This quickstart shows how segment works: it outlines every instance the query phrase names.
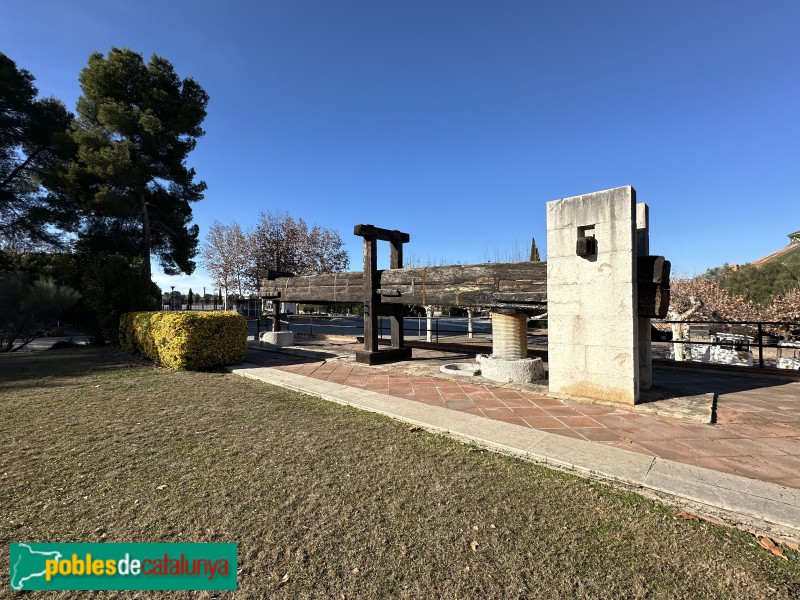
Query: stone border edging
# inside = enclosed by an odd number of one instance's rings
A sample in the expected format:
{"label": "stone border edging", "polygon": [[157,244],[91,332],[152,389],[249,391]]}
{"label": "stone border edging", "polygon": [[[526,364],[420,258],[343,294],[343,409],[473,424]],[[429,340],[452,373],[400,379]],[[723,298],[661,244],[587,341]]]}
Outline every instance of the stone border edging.
{"label": "stone border edging", "polygon": [[750,526],[776,528],[781,535],[792,538],[800,537],[800,490],[633,452],[587,441],[574,439],[444,408],[315,379],[271,368],[245,364],[228,369],[234,374],[315,396],[341,404],[373,412],[435,432],[538,463],[604,480],[644,489],[732,514]]}

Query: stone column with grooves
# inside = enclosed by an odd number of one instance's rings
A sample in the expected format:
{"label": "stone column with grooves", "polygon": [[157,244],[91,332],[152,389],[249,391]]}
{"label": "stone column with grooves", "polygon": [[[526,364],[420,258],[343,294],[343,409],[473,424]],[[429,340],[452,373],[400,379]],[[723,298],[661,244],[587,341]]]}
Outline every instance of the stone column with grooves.
{"label": "stone column with grooves", "polygon": [[508,314],[500,312],[492,312],[493,358],[509,360],[517,360],[527,358],[527,315],[523,313]]}

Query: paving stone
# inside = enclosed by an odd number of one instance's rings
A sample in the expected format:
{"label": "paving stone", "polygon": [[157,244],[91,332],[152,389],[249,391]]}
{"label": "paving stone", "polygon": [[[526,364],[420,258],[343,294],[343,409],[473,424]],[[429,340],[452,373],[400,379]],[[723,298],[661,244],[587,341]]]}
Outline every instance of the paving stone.
{"label": "paving stone", "polygon": [[517,416],[525,418],[550,416],[545,410],[537,407],[526,406],[522,407],[511,407],[515,414]]}
{"label": "paving stone", "polygon": [[680,461],[689,459],[693,459],[699,456],[698,451],[690,447],[684,446],[677,443],[673,440],[659,440],[655,441],[637,440],[637,444],[646,449],[657,456],[671,460],[676,460]]}
{"label": "paving stone", "polygon": [[545,417],[529,417],[525,419],[529,426],[535,429],[569,429],[566,425],[554,417],[549,416]]}
{"label": "paving stone", "polygon": [[462,410],[474,408],[477,408],[472,401],[468,399],[462,400],[448,400],[443,398],[446,407],[452,410]]}
{"label": "paving stone", "polygon": [[599,442],[613,442],[622,441],[623,439],[621,435],[607,428],[602,427],[598,428],[597,427],[591,428],[576,428],[578,427],[572,429],[581,436],[581,437],[590,441]]}
{"label": "paving stone", "polygon": [[559,406],[555,407],[551,407],[543,409],[551,416],[558,417],[578,417],[582,416],[582,413],[574,408],[566,406]]}
{"label": "paving stone", "polygon": [[489,418],[503,420],[514,419],[514,422],[520,425],[527,426],[527,424],[513,409],[506,407],[482,407],[485,416]]}
{"label": "paving stone", "polygon": [[599,428],[603,428],[603,425],[590,417],[584,416],[557,416],[558,420],[559,420],[570,428],[589,428],[594,427]]}

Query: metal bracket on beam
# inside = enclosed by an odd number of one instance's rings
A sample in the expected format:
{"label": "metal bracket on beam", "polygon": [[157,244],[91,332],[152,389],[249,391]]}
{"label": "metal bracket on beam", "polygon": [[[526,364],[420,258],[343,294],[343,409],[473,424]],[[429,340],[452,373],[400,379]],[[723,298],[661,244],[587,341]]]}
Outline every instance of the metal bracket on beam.
{"label": "metal bracket on beam", "polygon": [[397,297],[401,296],[400,290],[394,289],[379,289],[378,288],[377,293],[382,296],[388,296]]}

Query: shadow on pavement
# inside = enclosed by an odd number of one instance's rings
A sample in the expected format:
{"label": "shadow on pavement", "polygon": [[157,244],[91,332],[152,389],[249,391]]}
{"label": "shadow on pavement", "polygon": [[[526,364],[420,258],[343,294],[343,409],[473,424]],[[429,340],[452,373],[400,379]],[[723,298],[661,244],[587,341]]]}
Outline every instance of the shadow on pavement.
{"label": "shadow on pavement", "polygon": [[782,386],[792,384],[794,380],[777,377],[767,377],[749,374],[723,373],[715,371],[693,371],[678,369],[660,368],[654,365],[653,372],[653,382],[655,386],[681,390],[694,394],[713,393],[719,395],[758,389]]}
{"label": "shadow on pavement", "polygon": [[284,348],[280,350],[269,350],[253,348],[248,348],[245,357],[244,362],[260,366],[269,367],[304,364],[320,362],[342,356],[339,354],[317,350],[311,351],[307,351]]}

